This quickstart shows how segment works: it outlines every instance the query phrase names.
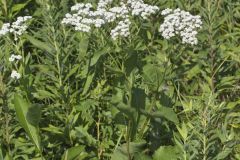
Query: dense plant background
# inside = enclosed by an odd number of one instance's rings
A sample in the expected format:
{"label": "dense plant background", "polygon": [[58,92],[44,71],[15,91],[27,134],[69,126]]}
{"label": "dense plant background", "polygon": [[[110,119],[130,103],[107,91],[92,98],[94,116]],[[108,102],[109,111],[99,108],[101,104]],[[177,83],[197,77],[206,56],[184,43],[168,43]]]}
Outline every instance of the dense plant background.
{"label": "dense plant background", "polygon": [[[0,37],[0,160],[24,159],[83,160],[105,159],[120,160],[222,160],[235,160],[240,159],[240,69],[240,2],[236,0],[146,0],[146,3],[159,6],[160,11],[147,20],[135,19],[131,29],[131,36],[114,42],[109,36],[109,26],[103,30],[95,29],[90,33],[75,32],[71,27],[62,25],[61,21],[72,5],[83,1],[71,0],[1,0],[0,21],[0,27],[3,23],[14,21],[18,16],[31,15],[33,19],[27,33],[22,36],[19,43],[15,43],[12,37]],[[163,39],[158,30],[163,18],[159,12],[165,8],[180,8],[202,17],[203,26],[198,35],[199,43],[195,46],[183,45],[178,38],[167,40]],[[24,56],[23,61],[18,64],[23,74],[21,79],[16,81],[10,78],[12,66],[8,59],[12,53],[18,53]],[[96,4],[97,0],[85,0],[85,2]]]}

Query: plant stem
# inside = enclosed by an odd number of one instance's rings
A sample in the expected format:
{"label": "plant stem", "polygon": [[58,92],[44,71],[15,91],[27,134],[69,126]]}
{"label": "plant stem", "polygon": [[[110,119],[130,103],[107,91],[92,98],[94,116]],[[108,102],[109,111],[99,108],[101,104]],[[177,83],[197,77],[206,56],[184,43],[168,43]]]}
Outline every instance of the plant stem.
{"label": "plant stem", "polygon": [[[60,88],[62,85],[62,78],[61,71],[60,60],[59,56],[60,58],[60,53],[59,49],[57,45],[56,37],[54,35],[54,47],[56,51],[56,59],[58,72],[59,84]],[[52,28],[53,32],[55,32],[55,30],[56,29]]]}
{"label": "plant stem", "polygon": [[[141,139],[142,139],[144,135],[145,129],[148,125],[150,121],[150,117],[147,117],[144,122],[141,128],[139,135]],[[148,112],[151,113],[152,111],[152,110],[156,104],[156,95],[154,95],[152,101],[150,108]]]}
{"label": "plant stem", "polygon": [[98,159],[101,159],[102,150],[100,144],[101,144],[100,141],[100,123],[101,119],[100,118],[100,114],[98,110],[98,121],[96,122],[97,130],[97,135],[98,149]]}
{"label": "plant stem", "polygon": [[128,159],[131,160],[130,146],[130,142],[131,138],[130,139],[131,133],[131,120],[129,120],[128,125],[127,131],[128,129],[127,134],[127,147]]}
{"label": "plant stem", "polygon": [[7,112],[4,114],[5,118],[5,141],[6,139],[8,153],[12,152],[11,151],[10,149],[10,145],[9,130],[9,121],[8,117],[9,119],[8,114]]}
{"label": "plant stem", "polygon": [[4,103],[3,104],[4,111],[3,109],[4,112],[5,122],[5,137],[7,148],[7,150],[10,156],[13,154],[11,154],[10,139],[10,135],[9,131],[10,133],[9,125],[10,121],[9,116],[9,109],[7,105],[7,100],[6,102],[7,98],[5,94],[3,100]]}
{"label": "plant stem", "polygon": [[210,47],[210,51],[209,53],[210,59],[211,75],[211,89],[212,93],[215,93],[215,74],[216,74],[214,70],[215,68],[215,55],[213,39],[213,30],[212,26],[213,18],[211,12],[211,7],[212,7],[211,3],[212,3],[211,1],[207,1],[208,9],[208,19],[209,23],[208,28],[208,39]]}
{"label": "plant stem", "polygon": [[207,121],[205,116],[207,115],[204,115],[208,113],[204,113],[206,112],[204,110],[203,117],[203,123],[202,121],[203,125],[203,160],[207,160],[207,138],[206,134],[207,128]]}
{"label": "plant stem", "polygon": [[118,139],[117,143],[114,149],[114,153],[115,152],[120,143],[121,140],[123,135],[124,135],[124,130],[122,130],[121,134]]}
{"label": "plant stem", "polygon": [[23,73],[23,77],[25,74],[25,57],[24,52],[23,43],[21,39],[21,37],[19,41],[20,41],[20,46],[18,46],[22,48],[20,49],[19,50],[19,51],[22,57]]}
{"label": "plant stem", "polygon": [[[132,120],[131,118],[133,117],[129,117],[129,119],[127,129],[127,147],[128,159],[131,160],[130,146],[130,142],[132,137]],[[125,78],[129,81],[127,81],[127,85],[129,92],[128,106],[131,107],[132,99],[132,89],[133,85],[131,80],[130,82],[128,78]]]}
{"label": "plant stem", "polygon": [[[202,150],[203,154],[203,160],[207,160],[208,154],[207,148],[208,142],[208,132],[207,134],[208,129],[209,113],[208,115],[209,111],[209,108],[211,100],[209,99],[208,103],[204,109],[204,112],[203,110],[201,117],[202,115],[202,120],[203,136],[203,152]],[[211,96],[210,97],[211,99]]]}

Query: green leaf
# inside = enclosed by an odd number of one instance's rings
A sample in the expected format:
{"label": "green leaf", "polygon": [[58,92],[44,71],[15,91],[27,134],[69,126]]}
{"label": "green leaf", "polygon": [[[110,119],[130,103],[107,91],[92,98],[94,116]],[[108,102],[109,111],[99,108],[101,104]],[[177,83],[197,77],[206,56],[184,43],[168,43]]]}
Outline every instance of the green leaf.
{"label": "green leaf", "polygon": [[134,114],[136,111],[136,109],[132,107],[130,107],[127,105],[123,103],[118,103],[120,104],[116,105],[116,108],[123,113],[129,117],[127,118],[134,119],[135,119]]}
{"label": "green leaf", "polygon": [[80,57],[84,57],[86,55],[89,44],[89,37],[84,34],[79,32],[80,33],[76,33],[77,36],[76,36],[79,42],[79,54],[82,56]]}
{"label": "green leaf", "polygon": [[30,159],[32,160],[43,160],[43,158],[39,157],[35,158]]}
{"label": "green leaf", "polygon": [[139,153],[134,156],[134,160],[152,160],[152,158],[151,157],[146,155],[142,153]]}
{"label": "green leaf", "polygon": [[6,0],[1,0],[1,5],[4,15],[6,16],[8,11],[7,2]]}
{"label": "green leaf", "polygon": [[37,92],[36,93],[32,93],[32,95],[36,98],[40,99],[41,100],[48,98],[49,99],[56,96],[57,95],[55,95],[48,91],[44,90],[37,90]]}
{"label": "green leaf", "polygon": [[160,148],[156,150],[153,156],[153,160],[177,160],[182,157],[181,156],[181,155],[179,151],[176,146],[161,146]]}
{"label": "green leaf", "polygon": [[80,160],[84,158],[83,156],[85,155],[83,154],[85,151],[85,150],[83,146],[77,146],[75,147],[74,147],[67,149],[62,157],[62,160]]}
{"label": "green leaf", "polygon": [[27,121],[34,126],[38,126],[41,118],[41,106],[38,104],[33,104],[35,105],[31,105],[28,110],[27,115]]}
{"label": "green leaf", "polygon": [[[35,110],[33,114],[29,112],[33,112],[34,108],[31,108],[31,105],[20,96],[17,94],[15,94],[14,99],[14,105],[17,117],[20,124],[24,129],[27,133],[27,134],[30,138],[40,153],[41,151],[41,144],[40,139],[38,126],[35,125],[40,121],[38,119],[40,116],[40,112],[37,113]],[[33,118],[33,115],[37,117],[37,118]]]}
{"label": "green leaf", "polygon": [[[118,147],[117,148],[114,152],[111,157],[111,160],[128,160],[129,158],[128,152],[127,149],[127,145],[126,143]],[[142,141],[144,142],[130,142],[129,147],[129,153],[131,157],[134,157],[135,154],[136,156],[140,153],[143,152],[144,148],[145,148],[146,142]]]}
{"label": "green leaf", "polygon": [[183,123],[182,126],[183,127],[177,126],[178,131],[182,137],[185,141],[187,140],[188,132],[187,127],[185,123]]}
{"label": "green leaf", "polygon": [[46,43],[34,38],[34,37],[27,35],[24,36],[31,42],[29,43],[31,43],[36,47],[42,50],[44,50],[50,53],[53,53],[55,51],[54,47],[53,47],[48,43]]}
{"label": "green leaf", "polygon": [[196,65],[193,67],[184,74],[186,74],[188,79],[191,79],[201,72],[201,69],[199,65]]}
{"label": "green leaf", "polygon": [[227,158],[228,155],[229,157],[229,155],[232,151],[234,149],[230,148],[225,148],[224,150],[219,153],[218,154],[216,158],[218,160],[223,160]]}
{"label": "green leaf", "polygon": [[[162,107],[159,107],[157,111],[152,114],[153,117],[163,117],[168,120],[174,122],[175,124],[179,124],[179,120],[176,113],[174,112],[172,108],[166,107],[160,106]],[[158,107],[158,102],[157,105]]]}
{"label": "green leaf", "polygon": [[108,52],[109,52],[109,48],[107,47],[105,48],[104,48],[94,53],[94,54],[91,60],[90,66],[92,66],[96,64],[100,58],[102,56]]}
{"label": "green leaf", "polygon": [[13,15],[19,14],[17,13],[19,12],[30,2],[32,1],[30,0],[29,0],[24,3],[19,4],[15,4],[11,9],[11,12],[14,13]]}
{"label": "green leaf", "polygon": [[50,124],[48,127],[42,128],[40,129],[42,130],[53,133],[54,134],[58,134],[62,135],[63,134],[63,130],[61,128],[57,127],[54,126]]}
{"label": "green leaf", "polygon": [[125,72],[127,75],[127,76],[131,76],[130,75],[135,68],[137,67],[139,62],[138,61],[138,56],[140,56],[136,53],[129,53],[129,55],[127,59],[126,59],[124,64]]}
{"label": "green leaf", "polygon": [[132,91],[132,100],[131,105],[138,110],[146,108],[145,107],[146,99],[146,95],[143,89],[137,88],[133,88]]}
{"label": "green leaf", "polygon": [[2,150],[0,145],[0,160],[5,160],[3,159],[3,155]]}
{"label": "green leaf", "polygon": [[13,159],[8,152],[7,152],[4,158],[4,160],[13,160]]}
{"label": "green leaf", "polygon": [[79,65],[77,65],[73,67],[69,72],[65,78],[64,81],[65,83],[67,81],[69,77],[76,73],[79,68]]}
{"label": "green leaf", "polygon": [[75,134],[76,132],[76,137],[77,137],[82,140],[86,143],[90,145],[95,145],[97,141],[91,134],[89,134],[86,127],[85,128],[81,126],[77,127],[75,127],[75,132],[76,130]]}
{"label": "green leaf", "polygon": [[89,89],[93,80],[95,73],[91,73],[93,74],[88,75],[84,86],[82,94],[85,95]]}
{"label": "green leaf", "polygon": [[162,70],[163,68],[158,67],[152,64],[148,64],[146,65],[145,65],[143,69],[144,75],[143,75],[145,82],[150,88],[151,89],[155,91],[157,91],[162,83],[163,82],[164,74],[163,76],[164,71]]}
{"label": "green leaf", "polygon": [[150,32],[148,30],[147,32],[147,36],[150,41],[152,37],[152,36]]}

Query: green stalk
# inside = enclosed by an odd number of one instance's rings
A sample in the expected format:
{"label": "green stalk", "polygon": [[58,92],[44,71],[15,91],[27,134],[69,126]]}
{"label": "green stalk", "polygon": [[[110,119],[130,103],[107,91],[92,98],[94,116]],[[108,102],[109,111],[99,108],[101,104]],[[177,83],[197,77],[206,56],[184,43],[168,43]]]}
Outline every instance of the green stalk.
{"label": "green stalk", "polygon": [[[148,125],[150,122],[150,117],[147,117],[144,122],[142,127],[141,128],[139,136],[140,134],[140,138],[143,138],[145,130],[145,129]],[[152,99],[152,103],[148,112],[151,113],[152,111],[152,110],[156,104],[157,95],[155,92]],[[167,67],[166,67],[164,71],[163,77],[161,81],[158,85],[159,85],[158,87],[159,89],[159,87],[163,82],[166,75]],[[166,66],[168,62],[166,62],[165,64]]]}
{"label": "green stalk", "polygon": [[61,72],[60,61],[59,57],[60,55],[60,51],[59,51],[55,37],[54,38],[54,45],[56,52],[56,58],[58,73],[59,81],[59,85],[61,88],[62,84],[62,79],[61,76],[62,78]]}
{"label": "green stalk", "polygon": [[127,147],[128,159],[131,160],[130,148],[131,134],[131,120],[129,120],[127,128]]}
{"label": "green stalk", "polygon": [[99,109],[98,110],[98,121],[96,122],[97,130],[97,137],[98,151],[98,159],[101,159],[102,149],[100,145],[101,145],[100,140],[100,125],[101,121]]}
{"label": "green stalk", "polygon": [[124,134],[124,130],[122,130],[121,134],[118,139],[117,142],[116,146],[115,144],[114,152],[115,152],[120,143],[121,140]]}
{"label": "green stalk", "polygon": [[211,7],[212,7],[211,3],[212,3],[211,1],[207,1],[208,15],[208,19],[209,23],[208,28],[208,39],[210,47],[210,51],[209,54],[210,58],[211,80],[211,89],[212,93],[215,93],[215,74],[216,74],[214,70],[215,68],[215,52],[213,46],[214,45],[213,40],[213,30],[212,26],[213,18],[211,14]]}
{"label": "green stalk", "polygon": [[[139,135],[142,140],[143,137],[145,132],[145,128],[147,127],[150,122],[150,117],[147,117],[144,122],[141,128]],[[156,103],[156,97],[154,94],[150,108],[148,112],[151,113],[153,108],[155,107]]]}
{"label": "green stalk", "polygon": [[[5,138],[7,146],[8,153],[11,155],[10,142],[9,126],[9,116],[7,111],[5,110],[7,112],[4,113],[5,121]],[[7,108],[6,106],[5,108]]]}
{"label": "green stalk", "polygon": [[19,40],[20,44],[19,48],[19,52],[22,57],[22,61],[23,71],[23,77],[25,74],[25,57],[24,52],[23,43],[21,39],[21,37]]}
{"label": "green stalk", "polygon": [[10,144],[11,139],[10,136],[10,132],[9,134],[10,130],[9,125],[10,121],[9,116],[9,108],[7,106],[7,98],[4,92],[3,95],[3,108],[5,123],[5,142],[6,140],[7,150],[9,155],[12,156],[12,154]]}
{"label": "green stalk", "polygon": [[[127,148],[128,158],[129,160],[133,159],[131,158],[130,149],[130,143],[132,135],[132,121],[133,120],[129,119],[127,129]],[[126,78],[128,81],[127,85],[128,84],[127,88],[128,86],[129,93],[128,106],[131,107],[132,97],[132,82],[128,80],[130,79]]]}
{"label": "green stalk", "polygon": [[3,7],[2,6],[3,10],[3,13],[4,17],[8,17],[8,12],[7,1],[5,0],[1,0],[2,5]]}
{"label": "green stalk", "polygon": [[203,122],[202,120],[203,128],[203,152],[202,150],[203,154],[203,160],[207,160],[207,154],[208,156],[207,149],[207,134],[206,136],[207,128],[207,116],[206,118],[208,107],[206,107],[204,111],[202,117],[203,115]]}

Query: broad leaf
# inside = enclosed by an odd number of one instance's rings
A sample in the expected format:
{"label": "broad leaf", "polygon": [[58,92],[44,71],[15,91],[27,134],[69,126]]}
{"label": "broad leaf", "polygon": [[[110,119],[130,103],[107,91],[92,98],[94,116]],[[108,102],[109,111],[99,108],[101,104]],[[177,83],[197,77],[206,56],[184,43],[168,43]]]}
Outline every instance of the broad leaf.
{"label": "broad leaf", "polygon": [[[25,100],[20,96],[17,94],[15,94],[14,101],[14,105],[17,117],[21,125],[27,133],[27,134],[35,145],[39,152],[40,151],[41,153],[41,145],[39,133],[39,129],[37,125],[37,124],[39,121],[40,116],[40,112],[36,112],[32,110],[35,110],[33,109],[40,110],[36,108],[31,108],[35,106],[32,106]],[[30,113],[31,112],[33,113]]]}
{"label": "broad leaf", "polygon": [[129,158],[129,156],[134,157],[135,154],[136,156],[140,153],[143,152],[144,148],[145,148],[146,142],[130,142],[129,147],[129,153],[127,147],[128,145],[126,143],[118,147],[113,154],[111,158],[113,160],[128,160]]}
{"label": "broad leaf", "polygon": [[31,43],[36,47],[42,50],[46,51],[50,53],[53,53],[55,50],[53,46],[52,46],[48,43],[43,42],[31,36],[27,35],[24,36],[31,42],[29,43]]}
{"label": "broad leaf", "polygon": [[177,115],[172,108],[160,106],[157,102],[158,110],[151,115],[154,117],[164,117],[164,118],[173,122],[176,124],[180,123],[179,122]]}
{"label": "broad leaf", "polygon": [[176,146],[161,146],[160,148],[156,150],[153,156],[153,160],[179,160],[177,159],[181,158],[181,154]]}
{"label": "broad leaf", "polygon": [[82,159],[87,155],[83,152],[86,152],[83,150],[85,150],[83,146],[77,146],[75,147],[74,147],[67,149],[62,157],[62,160],[80,160]]}
{"label": "broad leaf", "polygon": [[82,94],[85,95],[88,91],[92,83],[95,73],[91,73],[93,74],[88,75],[86,79],[86,82],[85,82]]}

